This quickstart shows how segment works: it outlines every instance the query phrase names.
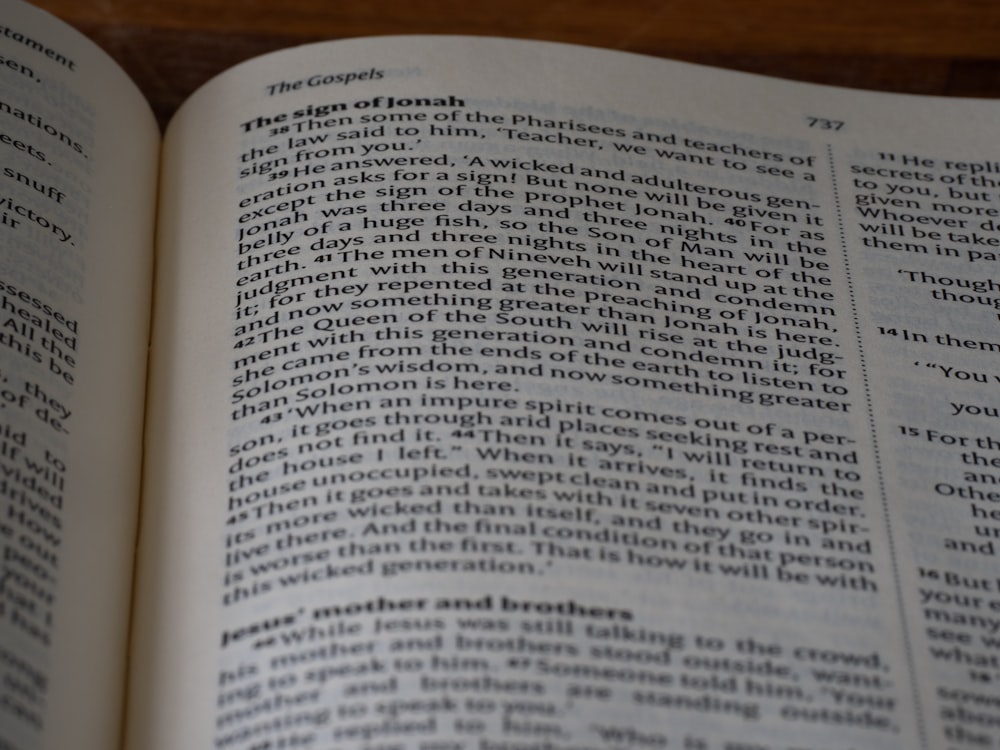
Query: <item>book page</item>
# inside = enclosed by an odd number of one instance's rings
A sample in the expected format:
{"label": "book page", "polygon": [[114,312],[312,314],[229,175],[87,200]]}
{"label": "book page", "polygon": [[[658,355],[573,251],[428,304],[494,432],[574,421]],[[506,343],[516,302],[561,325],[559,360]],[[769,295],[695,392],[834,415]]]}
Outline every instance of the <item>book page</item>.
{"label": "book page", "polygon": [[151,299],[152,243],[159,133],[148,106],[128,79],[96,46],[52,16],[19,2],[5,2],[0,19],[0,394],[0,748],[21,750],[77,748],[104,750],[120,744],[132,572],[137,519],[147,345]]}
{"label": "book page", "polygon": [[168,129],[152,397],[152,454],[145,507],[131,748],[684,748],[688,750],[984,747],[1000,741],[997,648],[997,315],[997,104],[911,98],[812,87],[594,50],[513,41],[450,39],[361,40],[304,48],[243,65],[196,94]]}

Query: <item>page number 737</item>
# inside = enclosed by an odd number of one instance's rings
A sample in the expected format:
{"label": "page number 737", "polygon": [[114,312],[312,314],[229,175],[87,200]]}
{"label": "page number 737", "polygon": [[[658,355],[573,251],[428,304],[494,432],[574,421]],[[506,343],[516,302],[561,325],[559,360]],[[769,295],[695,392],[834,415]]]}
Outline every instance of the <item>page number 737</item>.
{"label": "page number 737", "polygon": [[806,120],[810,128],[815,128],[823,130],[832,130],[839,131],[844,127],[845,121],[836,120],[811,116],[807,116]]}

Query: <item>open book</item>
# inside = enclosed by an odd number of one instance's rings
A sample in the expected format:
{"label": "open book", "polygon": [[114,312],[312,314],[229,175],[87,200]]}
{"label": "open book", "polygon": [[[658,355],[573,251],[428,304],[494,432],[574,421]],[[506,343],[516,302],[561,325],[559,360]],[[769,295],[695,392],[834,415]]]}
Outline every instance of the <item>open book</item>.
{"label": "open book", "polygon": [[0,21],[0,509],[0,749],[158,750],[651,748],[800,750],[998,748],[1000,732],[1000,104],[835,90],[572,46],[506,40],[420,37],[341,41],[291,50],[242,64],[195,93],[161,136],[142,97],[108,58],[75,31],[29,6],[7,0]]}

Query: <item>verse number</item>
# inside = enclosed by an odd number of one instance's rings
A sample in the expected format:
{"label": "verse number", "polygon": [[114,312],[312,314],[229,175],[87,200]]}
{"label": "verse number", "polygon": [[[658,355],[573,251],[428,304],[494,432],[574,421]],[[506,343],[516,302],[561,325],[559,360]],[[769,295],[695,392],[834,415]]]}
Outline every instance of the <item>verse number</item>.
{"label": "verse number", "polygon": [[807,116],[806,120],[810,128],[815,128],[825,130],[834,130],[839,131],[844,127],[845,123],[844,121],[835,120],[817,117]]}

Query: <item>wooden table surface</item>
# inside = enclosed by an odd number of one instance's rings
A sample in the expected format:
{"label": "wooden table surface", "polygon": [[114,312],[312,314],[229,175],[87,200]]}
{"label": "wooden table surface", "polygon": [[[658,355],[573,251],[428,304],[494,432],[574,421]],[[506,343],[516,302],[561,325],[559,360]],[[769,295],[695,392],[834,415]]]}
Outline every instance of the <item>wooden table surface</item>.
{"label": "wooden table surface", "polygon": [[225,68],[257,54],[316,40],[381,34],[434,33],[507,36],[562,41],[619,49],[796,79],[879,90],[962,96],[1000,97],[1000,0],[678,0],[295,0],[36,0],[36,4],[58,15],[91,37],[121,63],[146,93],[162,123],[197,86]]}

